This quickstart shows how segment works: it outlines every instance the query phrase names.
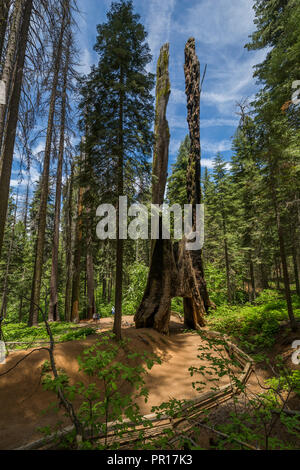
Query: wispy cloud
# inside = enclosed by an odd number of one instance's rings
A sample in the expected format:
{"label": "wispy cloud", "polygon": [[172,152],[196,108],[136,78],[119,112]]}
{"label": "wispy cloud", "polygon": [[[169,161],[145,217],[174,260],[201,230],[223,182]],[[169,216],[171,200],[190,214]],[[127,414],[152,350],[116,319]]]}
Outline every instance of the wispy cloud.
{"label": "wispy cloud", "polygon": [[253,29],[254,12],[252,8],[253,4],[253,0],[204,0],[196,2],[192,2],[192,5],[181,16],[180,23],[175,24],[177,31],[186,34],[188,29],[189,34],[194,36],[203,43],[210,45],[215,45],[222,46],[230,44],[235,44],[247,35],[251,33]]}
{"label": "wispy cloud", "polygon": [[208,85],[204,90],[202,94],[202,99],[204,104],[214,106],[218,109],[219,113],[223,115],[234,115],[236,103],[247,96],[249,99],[253,98],[254,91],[253,66],[265,59],[266,51],[262,51],[258,51],[246,59],[236,56],[223,56],[222,61],[220,58],[220,67],[212,70],[209,79]]}
{"label": "wispy cloud", "polygon": [[[201,119],[201,128],[203,129],[219,127],[229,127],[236,128],[239,123],[239,119],[227,118],[213,118],[209,119]],[[171,129],[184,129],[188,130],[188,126],[187,121],[185,116],[179,115],[172,115],[169,119],[169,125]]]}
{"label": "wispy cloud", "polygon": [[155,63],[158,56],[160,48],[165,42],[169,42],[172,22],[172,15],[176,4],[176,0],[148,0],[148,12],[146,21],[146,25],[148,32],[148,41],[150,48],[155,60],[151,65],[151,71],[155,70]]}
{"label": "wispy cloud", "polygon": [[91,67],[94,63],[93,57],[92,56],[88,47],[85,47],[82,52],[81,55],[80,60],[80,64],[78,67],[79,74],[80,73],[86,75],[90,73],[91,69]]}
{"label": "wispy cloud", "polygon": [[219,141],[215,141],[213,142],[206,139],[203,139],[201,145],[203,150],[210,153],[214,153],[215,154],[219,152],[223,152],[231,150],[232,146],[232,145],[231,141],[226,139]]}
{"label": "wispy cloud", "polygon": [[187,100],[185,93],[183,90],[175,89],[177,88],[173,88],[171,89],[170,104],[186,104]]}
{"label": "wispy cloud", "polygon": [[201,160],[201,166],[202,168],[213,169],[213,163],[214,165],[213,159],[210,159],[204,158],[202,159]]}

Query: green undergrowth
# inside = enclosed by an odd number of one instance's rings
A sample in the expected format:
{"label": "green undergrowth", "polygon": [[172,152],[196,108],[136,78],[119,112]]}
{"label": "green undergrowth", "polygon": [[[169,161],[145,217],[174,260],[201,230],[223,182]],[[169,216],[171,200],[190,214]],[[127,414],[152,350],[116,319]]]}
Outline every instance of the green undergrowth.
{"label": "green undergrowth", "polygon": [[[23,323],[17,324],[5,324],[2,326],[4,337],[6,342],[21,342],[28,343],[43,340],[47,341],[49,338],[46,329],[44,325],[32,328]],[[95,329],[90,327],[80,328],[75,324],[63,322],[61,323],[52,323],[50,324],[52,332],[56,341],[61,342],[83,339],[90,335],[95,333]],[[22,348],[25,346],[19,345],[18,348]]]}
{"label": "green undergrowth", "polygon": [[[246,352],[259,352],[273,347],[276,341],[276,337],[280,330],[281,322],[288,321],[288,315],[285,299],[276,291],[267,290],[262,292],[253,305],[249,303],[242,306],[225,305],[218,307],[216,311],[209,316],[208,321],[208,326],[212,329],[229,335],[236,339]],[[297,296],[293,296],[293,307],[296,318],[300,319],[300,298]]]}

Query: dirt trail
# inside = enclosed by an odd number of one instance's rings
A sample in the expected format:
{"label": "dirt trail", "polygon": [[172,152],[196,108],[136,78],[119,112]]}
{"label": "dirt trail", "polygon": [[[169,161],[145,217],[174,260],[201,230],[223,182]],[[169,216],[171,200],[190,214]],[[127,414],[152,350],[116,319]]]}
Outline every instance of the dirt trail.
{"label": "dirt trail", "polygon": [[[41,384],[41,368],[44,361],[49,359],[47,351],[38,351],[31,355],[9,374],[0,377],[0,449],[13,449],[40,438],[41,434],[36,428],[55,424],[59,418],[53,411],[43,414],[44,410],[55,401],[55,397],[52,393],[44,391]],[[124,337],[130,338],[130,349],[137,352],[147,351],[157,353],[162,359],[162,365],[155,365],[146,377],[146,385],[150,392],[149,400],[147,404],[140,402],[142,414],[150,413],[152,406],[159,405],[171,398],[184,399],[196,398],[199,394],[192,388],[192,380],[188,368],[192,366],[199,366],[201,362],[197,359],[198,349],[201,345],[201,340],[197,334],[184,334],[179,320],[174,317],[171,326],[171,333],[169,337],[163,336],[153,330],[137,330],[132,327],[132,317],[124,317]],[[95,382],[95,379],[87,379],[85,375],[79,372],[77,358],[83,350],[95,343],[99,337],[95,335],[81,341],[76,341],[57,344],[55,351],[55,355],[58,367],[63,369],[70,378],[71,382],[82,381],[86,383]],[[5,372],[31,351],[19,351],[10,354],[5,365],[0,367],[0,373]],[[102,319],[101,324],[101,330],[110,329],[113,319]],[[212,387],[207,380],[207,391]],[[128,393],[129,389],[124,386],[124,393]],[[226,385],[226,379],[222,382]]]}

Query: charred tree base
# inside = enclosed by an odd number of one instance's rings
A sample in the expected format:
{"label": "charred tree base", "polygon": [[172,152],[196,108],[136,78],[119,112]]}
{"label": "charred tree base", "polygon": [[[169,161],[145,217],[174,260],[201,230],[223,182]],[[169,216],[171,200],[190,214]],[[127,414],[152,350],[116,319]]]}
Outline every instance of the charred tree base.
{"label": "charred tree base", "polygon": [[202,253],[189,251],[185,249],[185,240],[173,245],[170,240],[160,240],[155,242],[147,285],[141,304],[136,313],[135,318],[136,328],[153,328],[164,334],[168,334],[171,311],[171,300],[175,297],[182,297],[184,300],[184,322],[186,327],[190,329],[198,329],[206,325],[205,316],[208,312],[209,308],[214,308],[214,305],[210,302],[204,278],[202,263]]}

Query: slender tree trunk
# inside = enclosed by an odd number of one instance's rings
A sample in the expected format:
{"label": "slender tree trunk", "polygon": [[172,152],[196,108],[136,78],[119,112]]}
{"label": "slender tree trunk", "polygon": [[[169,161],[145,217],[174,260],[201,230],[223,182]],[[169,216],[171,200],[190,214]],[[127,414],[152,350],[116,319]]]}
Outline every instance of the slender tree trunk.
{"label": "slender tree trunk", "polygon": [[229,253],[227,239],[227,229],[225,215],[223,212],[222,214],[223,231],[224,241],[223,239],[224,245],[224,250],[225,264],[226,274],[227,290],[227,294],[228,302],[232,304],[232,292],[230,278],[230,270]]}
{"label": "slender tree trunk", "polygon": [[29,197],[30,176],[30,173],[28,173],[28,178],[26,188],[25,198],[24,211],[24,216],[23,221],[25,232],[25,233],[27,232],[28,218]]}
{"label": "slender tree trunk", "polygon": [[68,183],[67,198],[66,221],[66,275],[65,298],[65,320],[70,322],[71,318],[72,282],[72,244],[72,217],[73,195],[73,164],[71,170],[71,174]]}
{"label": "slender tree trunk", "polygon": [[105,277],[104,277],[102,281],[102,299],[105,303],[106,302],[107,294],[107,288],[106,290],[107,285],[107,281]]}
{"label": "slender tree trunk", "polygon": [[35,259],[30,308],[28,326],[38,325],[38,315],[39,311],[38,307],[40,302],[40,294],[42,275],[46,226],[47,214],[47,205],[49,190],[49,175],[51,150],[54,122],[55,106],[57,95],[57,91],[59,75],[62,57],[63,41],[65,31],[68,6],[68,2],[63,8],[63,14],[59,39],[55,56],[53,80],[51,93],[47,132],[42,179],[39,214],[38,232],[35,250]]}
{"label": "slender tree trunk", "polygon": [[123,174],[124,158],[124,148],[123,137],[124,101],[123,84],[124,80],[122,68],[120,69],[120,82],[121,90],[119,98],[119,141],[119,150],[117,170],[117,176],[118,180],[117,185],[118,200],[117,211],[117,230],[116,253],[116,278],[115,301],[115,314],[114,318],[113,333],[116,335],[117,341],[122,339],[121,329],[122,323],[122,300],[123,278],[123,256],[124,246],[123,239],[121,239],[120,228],[120,203],[119,197],[124,195],[124,178]]}
{"label": "slender tree trunk", "polygon": [[80,287],[81,261],[81,256],[82,246],[81,248],[82,240],[82,215],[83,207],[82,203],[83,199],[83,188],[79,188],[78,199],[77,218],[76,225],[75,244],[74,263],[73,272],[72,295],[72,301],[71,320],[78,323],[80,319],[79,316],[79,309]]}
{"label": "slender tree trunk", "polygon": [[3,50],[5,41],[5,37],[8,24],[8,17],[10,2],[10,0],[3,0],[0,4],[0,63],[2,62]]}
{"label": "slender tree trunk", "polygon": [[111,302],[112,294],[112,281],[111,276],[109,280],[108,288],[107,303],[110,303]]}
{"label": "slender tree trunk", "polygon": [[[86,211],[87,213],[87,239],[86,262],[86,276],[87,298],[87,319],[93,319],[93,315],[96,313],[95,290],[94,264],[93,255],[93,240],[91,224],[90,225],[91,217],[91,207],[89,206]],[[91,189],[88,187],[87,192]]]}
{"label": "slender tree trunk", "polygon": [[295,234],[292,228],[291,230],[291,234],[292,242],[291,246],[292,250],[292,254],[294,273],[296,289],[296,292],[299,297],[300,295],[300,291],[299,272],[297,256],[297,252],[295,240]]}
{"label": "slender tree trunk", "polygon": [[250,274],[251,286],[250,301],[253,302],[255,301],[256,297],[256,286],[255,279],[254,266],[252,258],[251,253],[249,253],[249,268]]}
{"label": "slender tree trunk", "polygon": [[297,330],[297,325],[294,314],[293,309],[291,296],[289,275],[284,240],[284,235],[281,223],[281,219],[278,206],[277,199],[275,191],[275,187],[273,170],[271,166],[271,179],[272,177],[271,186],[272,196],[278,234],[280,250],[280,254],[283,271],[284,284],[285,290],[285,294],[287,306],[288,314],[292,330],[295,331]]}
{"label": "slender tree trunk", "polygon": [[297,326],[293,311],[291,295],[290,287],[290,283],[287,262],[285,248],[283,231],[281,225],[280,217],[278,214],[277,219],[277,225],[278,233],[280,248],[280,252],[283,270],[284,283],[285,289],[285,294],[287,305],[288,313],[291,325],[292,330],[295,331],[297,330]]}
{"label": "slender tree trunk", "polygon": [[276,287],[279,292],[280,289],[280,281],[279,264],[278,259],[276,255],[274,257],[275,276],[276,278]]}
{"label": "slender tree trunk", "polygon": [[[5,125],[5,118],[8,105],[10,90],[10,85],[13,81],[13,71],[15,66],[20,32],[22,21],[23,8],[26,3],[32,3],[32,0],[15,0],[14,11],[13,9],[12,19],[6,55],[1,78],[5,86],[5,104],[0,104],[0,148],[1,148]],[[20,47],[26,49],[27,41],[27,34],[26,37],[21,38]],[[22,82],[23,67],[22,65],[21,72],[21,80]],[[0,170],[1,172],[2,161],[2,157],[1,155]],[[24,39],[26,43],[23,43]],[[30,12],[31,14],[31,7]]]}
{"label": "slender tree trunk", "polygon": [[[9,106],[4,139],[1,156],[0,169],[0,257],[1,255],[8,205],[10,181],[17,125],[20,99],[22,86],[24,65],[32,8],[32,0],[27,0],[22,25],[18,50],[17,61],[15,65],[15,74],[12,85],[12,92]],[[0,114],[1,116],[1,109],[4,113],[6,108],[0,105]],[[2,124],[0,116],[0,134]],[[11,50],[9,54],[16,55]],[[5,73],[7,77],[7,69]]]}
{"label": "slender tree trunk", "polygon": [[62,184],[62,173],[64,156],[65,136],[66,107],[67,93],[67,83],[69,67],[70,43],[68,43],[67,48],[64,71],[62,97],[61,110],[60,139],[56,183],[56,199],[55,204],[54,227],[52,250],[52,263],[50,287],[50,298],[49,321],[60,321],[60,316],[58,306],[58,264],[59,242],[59,234],[60,220],[61,206]]}
{"label": "slender tree trunk", "polygon": [[2,300],[1,304],[0,315],[1,321],[6,317],[7,297],[8,292],[9,270],[10,272],[11,259],[13,251],[15,238],[15,230],[17,213],[18,201],[18,194],[17,197],[14,215],[12,231],[7,259],[6,262],[6,269],[3,289]]}
{"label": "slender tree trunk", "polygon": [[269,282],[268,275],[268,271],[265,265],[263,264],[260,265],[261,281],[261,287],[264,289],[269,289]]}
{"label": "slender tree trunk", "polygon": [[[27,232],[27,228],[28,222],[27,224],[28,216],[29,196],[30,174],[29,172],[28,174],[28,178],[26,188],[25,197],[25,201],[23,214],[24,236],[24,241],[26,244]],[[24,300],[23,293],[21,290],[20,296],[19,311],[18,316],[19,322],[22,322],[23,316],[23,308]],[[26,269],[25,266],[22,274],[21,280],[21,284],[23,287],[25,279]]]}
{"label": "slender tree trunk", "polygon": [[87,264],[86,268],[87,276],[87,285],[88,307],[88,316],[87,314],[88,319],[92,319],[96,311],[95,294],[94,268],[93,256],[92,249],[91,238],[88,242],[87,253],[87,259],[86,257]]}

